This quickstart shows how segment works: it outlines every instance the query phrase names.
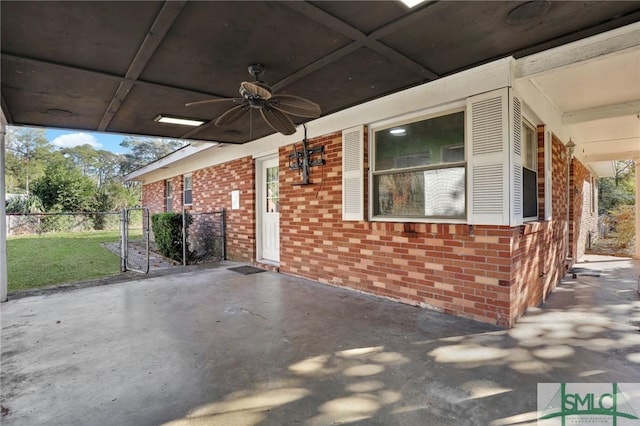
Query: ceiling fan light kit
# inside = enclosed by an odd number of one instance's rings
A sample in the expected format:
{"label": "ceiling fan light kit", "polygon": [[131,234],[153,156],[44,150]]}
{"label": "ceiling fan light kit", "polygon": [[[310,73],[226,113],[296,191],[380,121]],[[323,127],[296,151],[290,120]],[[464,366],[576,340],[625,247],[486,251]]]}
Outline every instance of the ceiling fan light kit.
{"label": "ceiling fan light kit", "polygon": [[296,127],[289,116],[308,118],[318,118],[321,114],[321,110],[318,104],[302,97],[286,94],[274,94],[270,86],[258,79],[264,72],[264,66],[260,64],[253,64],[248,67],[248,73],[254,77],[254,81],[244,81],[240,84],[239,93],[241,97],[237,98],[222,98],[191,102],[186,104],[186,107],[212,103],[236,103],[215,120],[215,125],[221,127],[230,125],[243,117],[252,109],[257,109],[264,120],[273,130],[285,135],[290,135],[296,133]]}

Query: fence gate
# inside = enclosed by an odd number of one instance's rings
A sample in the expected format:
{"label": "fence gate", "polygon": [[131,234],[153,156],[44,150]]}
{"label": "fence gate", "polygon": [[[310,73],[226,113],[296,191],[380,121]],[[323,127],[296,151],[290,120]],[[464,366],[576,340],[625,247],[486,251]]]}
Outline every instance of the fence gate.
{"label": "fence gate", "polygon": [[149,211],[147,208],[132,208],[122,210],[121,223],[122,221],[120,242],[121,252],[121,272],[125,272],[129,270],[146,274],[149,272],[149,232],[150,228]]}

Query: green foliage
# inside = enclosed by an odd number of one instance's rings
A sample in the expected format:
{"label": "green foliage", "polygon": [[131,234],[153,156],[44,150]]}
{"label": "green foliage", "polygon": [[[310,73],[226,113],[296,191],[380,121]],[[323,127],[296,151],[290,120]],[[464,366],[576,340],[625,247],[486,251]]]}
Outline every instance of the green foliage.
{"label": "green foliage", "polygon": [[612,217],[614,225],[615,237],[619,248],[627,248],[631,246],[635,237],[635,206],[629,205],[623,205],[612,211],[610,213]]}
{"label": "green foliage", "polygon": [[34,193],[40,197],[44,206],[47,211],[68,212],[73,212],[88,211],[93,209],[93,197],[96,191],[96,187],[92,179],[86,176],[67,159],[58,154],[46,168],[44,176],[38,181],[33,190]]}
{"label": "green foliage", "polygon": [[[183,238],[182,233],[183,223],[182,214],[168,212],[155,214],[151,216],[153,230],[157,247],[160,253],[166,257],[182,263],[183,257]],[[193,217],[187,213],[186,220],[187,228],[193,221]],[[189,245],[188,241],[186,249],[188,258],[191,254],[189,251]]]}
{"label": "green foliage", "polygon": [[67,148],[61,148],[60,153],[75,164],[77,168],[81,170],[83,175],[91,177],[95,180],[96,184],[100,188],[112,181],[121,181],[121,175],[120,170],[123,156],[104,150],[97,150],[88,144]]}
{"label": "green foliage", "polygon": [[42,217],[41,222],[40,233],[54,233],[67,232],[88,231],[94,229],[96,229],[94,221],[91,215],[75,215],[61,214],[59,215],[47,215]]}
{"label": "green foliage", "polygon": [[13,213],[15,214],[38,213],[44,212],[44,207],[41,200],[37,195],[32,194],[30,195],[18,196],[13,198],[7,203],[6,208],[6,213],[9,214]]}
{"label": "green foliage", "polygon": [[[185,141],[156,138],[126,136],[120,145],[132,152],[125,154],[117,154],[103,150],[97,150],[88,144],[70,147],[58,148],[47,141],[44,129],[8,126],[6,136],[5,177],[7,194],[26,194],[27,201],[19,200],[11,208],[10,212],[52,212],[111,211],[140,205],[141,193],[141,185],[136,182],[123,182],[124,174],[158,159],[185,145]],[[59,230],[69,228],[64,219],[49,219],[51,229]],[[98,230],[105,226],[103,218],[97,216],[92,220]]]}
{"label": "green foliage", "polygon": [[141,185],[137,182],[122,184],[113,180],[102,187],[101,190],[107,198],[111,209],[119,210],[140,205],[141,193]]}
{"label": "green foliage", "polygon": [[150,137],[146,138],[127,136],[119,145],[125,148],[128,148],[131,152],[124,155],[122,163],[122,172],[127,173],[131,172],[167,155],[176,150],[181,148],[188,143],[185,141]]}
{"label": "green foliage", "polygon": [[46,138],[44,129],[22,128],[8,127],[6,137],[5,179],[6,185],[6,192],[11,193],[29,193],[31,184],[42,176],[47,163],[53,152],[53,146],[49,144]]}
{"label": "green foliage", "polygon": [[599,206],[599,214],[603,214],[616,209],[620,206],[625,205],[631,205],[635,203],[635,169],[633,161],[616,161],[614,164],[615,173],[613,177],[599,178],[599,198],[598,202]]}

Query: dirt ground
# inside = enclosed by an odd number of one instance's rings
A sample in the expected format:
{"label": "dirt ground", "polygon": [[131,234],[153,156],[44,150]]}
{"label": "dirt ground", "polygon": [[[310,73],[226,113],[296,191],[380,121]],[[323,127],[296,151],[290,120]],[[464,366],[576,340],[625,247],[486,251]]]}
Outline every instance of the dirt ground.
{"label": "dirt ground", "polygon": [[586,253],[589,254],[594,254],[624,257],[632,257],[633,255],[635,246],[632,244],[627,247],[620,247],[617,239],[615,233],[611,233],[606,237],[599,237],[592,245],[591,249],[587,248]]}

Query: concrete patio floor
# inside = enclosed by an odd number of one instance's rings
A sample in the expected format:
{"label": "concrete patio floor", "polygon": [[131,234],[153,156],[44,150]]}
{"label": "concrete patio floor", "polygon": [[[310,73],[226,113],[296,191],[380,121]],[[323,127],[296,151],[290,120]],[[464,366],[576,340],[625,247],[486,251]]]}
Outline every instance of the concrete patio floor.
{"label": "concrete patio floor", "polygon": [[589,268],[574,279],[569,275],[541,308],[531,309],[511,331],[271,272],[244,276],[226,269],[232,264],[121,283],[16,299],[2,304],[2,425],[319,425],[346,424],[414,425],[535,425],[537,382],[640,382],[640,299],[636,291],[640,263],[629,259],[591,256],[578,267]]}

